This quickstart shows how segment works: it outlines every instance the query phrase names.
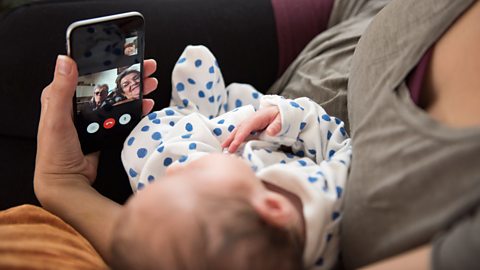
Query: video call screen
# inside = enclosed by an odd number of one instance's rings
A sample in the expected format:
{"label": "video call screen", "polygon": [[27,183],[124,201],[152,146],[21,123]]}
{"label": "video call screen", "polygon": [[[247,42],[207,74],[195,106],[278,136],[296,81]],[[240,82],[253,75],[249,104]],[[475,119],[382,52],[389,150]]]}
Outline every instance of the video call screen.
{"label": "video call screen", "polygon": [[142,96],[143,57],[144,40],[143,21],[140,17],[122,17],[112,21],[96,23],[78,26],[72,29],[69,36],[70,56],[76,61],[79,72],[79,77],[74,102],[75,122],[82,144],[100,144],[103,139],[110,134],[127,134],[141,118]]}

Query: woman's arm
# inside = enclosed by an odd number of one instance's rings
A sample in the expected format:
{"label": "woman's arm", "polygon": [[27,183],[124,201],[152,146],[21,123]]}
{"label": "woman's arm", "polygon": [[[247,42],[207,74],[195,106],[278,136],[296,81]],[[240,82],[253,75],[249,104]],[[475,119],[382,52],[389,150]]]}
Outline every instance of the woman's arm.
{"label": "woman's arm", "polygon": [[424,270],[431,269],[431,255],[432,249],[431,245],[426,245],[418,248],[391,258],[386,259],[362,268],[360,269],[365,270],[398,270],[409,269]]}
{"label": "woman's arm", "polygon": [[[121,206],[106,198],[91,187],[96,177],[98,164],[98,153],[83,155],[72,118],[72,101],[78,77],[76,64],[73,60],[65,56],[58,56],[53,82],[44,89],[41,100],[42,104],[40,121],[37,139],[37,150],[34,183],[35,192],[40,202],[45,208],[63,219],[74,227],[89,240],[107,262],[110,258],[110,250],[109,246],[112,228],[121,210]],[[156,65],[154,61],[149,60],[145,61],[145,75],[149,76],[155,71]],[[145,94],[156,88],[157,82],[152,78],[145,78]],[[143,112],[149,112],[153,106],[153,101],[144,99]]]}

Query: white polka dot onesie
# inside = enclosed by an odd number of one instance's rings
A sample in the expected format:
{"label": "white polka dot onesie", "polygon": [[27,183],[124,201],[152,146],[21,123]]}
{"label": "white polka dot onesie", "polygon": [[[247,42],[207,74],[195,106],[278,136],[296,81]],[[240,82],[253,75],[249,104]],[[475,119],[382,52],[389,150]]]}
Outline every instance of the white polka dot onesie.
{"label": "white polka dot onesie", "polygon": [[269,136],[262,132],[249,137],[236,153],[249,163],[259,179],[281,187],[297,195],[303,203],[303,212],[306,224],[306,243],[304,253],[305,265],[311,268],[330,269],[338,259],[338,232],[344,188],[351,159],[351,145],[342,121],[327,114],[321,106],[307,98],[291,100],[278,96],[263,95],[250,85],[233,83],[226,88],[216,59],[208,49],[202,46],[188,46],[182,54],[175,66],[172,75],[172,98],[170,107],[151,113],[142,119],[126,140],[122,154],[122,160],[134,192],[163,176],[166,167],[175,163],[185,163],[207,154],[223,152],[221,145],[236,126],[249,117],[259,108],[278,105],[283,127],[277,136]]}

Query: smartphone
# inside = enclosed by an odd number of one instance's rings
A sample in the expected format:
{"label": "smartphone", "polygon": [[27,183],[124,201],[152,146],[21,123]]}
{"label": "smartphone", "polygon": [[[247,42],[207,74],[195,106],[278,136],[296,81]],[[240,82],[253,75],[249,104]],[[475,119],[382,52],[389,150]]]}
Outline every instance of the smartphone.
{"label": "smartphone", "polygon": [[100,150],[107,144],[114,142],[121,143],[140,120],[142,115],[143,72],[144,50],[144,17],[136,11],[114,15],[83,20],[72,23],[67,30],[67,47],[68,55],[76,61],[79,74],[78,82],[73,102],[73,113],[74,121],[84,154]]}

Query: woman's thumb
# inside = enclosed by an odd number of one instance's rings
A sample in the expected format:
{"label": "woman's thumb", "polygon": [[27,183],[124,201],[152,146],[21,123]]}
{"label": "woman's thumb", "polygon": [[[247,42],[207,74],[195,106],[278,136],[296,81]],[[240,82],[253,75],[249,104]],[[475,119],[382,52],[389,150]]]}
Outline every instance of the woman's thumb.
{"label": "woman's thumb", "polygon": [[78,78],[78,74],[76,65],[74,61],[70,58],[60,54],[57,58],[53,81],[44,91],[42,95],[42,102],[48,102],[48,107],[56,107],[56,109],[65,110],[71,110],[71,105]]}

